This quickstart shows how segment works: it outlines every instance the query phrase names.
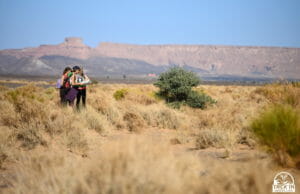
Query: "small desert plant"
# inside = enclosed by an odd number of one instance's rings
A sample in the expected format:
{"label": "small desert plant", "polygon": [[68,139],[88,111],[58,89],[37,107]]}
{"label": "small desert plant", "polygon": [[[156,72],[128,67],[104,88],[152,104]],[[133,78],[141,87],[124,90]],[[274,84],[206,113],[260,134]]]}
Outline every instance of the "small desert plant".
{"label": "small desert plant", "polygon": [[8,156],[10,152],[9,145],[9,140],[11,137],[11,131],[8,127],[4,127],[0,126],[0,171],[3,167],[3,164],[8,157]]}
{"label": "small desert plant", "polygon": [[82,129],[77,128],[79,127],[74,126],[73,127],[71,130],[65,131],[64,136],[65,143],[68,148],[72,151],[79,152],[83,152],[83,153],[87,151],[88,149],[88,143]]}
{"label": "small desert plant", "polygon": [[115,91],[115,93],[113,95],[116,100],[120,100],[123,99],[128,92],[126,89],[122,89]]}
{"label": "small desert plant", "polygon": [[225,131],[212,129],[203,129],[202,131],[201,129],[197,136],[196,141],[196,148],[204,149],[207,148],[212,147],[223,148],[228,146],[233,142],[230,142],[230,133]]}
{"label": "small desert plant", "polygon": [[124,115],[123,119],[127,122],[127,126],[129,130],[129,131],[134,132],[140,132],[144,126],[144,121],[142,117],[135,113],[131,112],[126,112]]}
{"label": "small desert plant", "polygon": [[100,134],[104,134],[108,129],[112,129],[111,128],[110,124],[105,115],[100,114],[92,108],[89,108],[84,111],[86,112],[83,112],[83,116],[85,117],[88,127],[88,128],[93,129],[99,133]]}
{"label": "small desert plant", "polygon": [[269,150],[275,154],[277,160],[283,165],[287,165],[289,157],[295,157],[299,156],[300,152],[300,117],[299,112],[294,109],[288,105],[275,105],[268,110],[262,113],[257,119],[252,122],[251,127],[255,135],[257,136],[261,143],[267,146]]}
{"label": "small desert plant", "polygon": [[32,149],[36,147],[37,145],[41,145],[46,146],[47,144],[41,133],[41,131],[34,127],[29,125],[25,126],[23,126],[18,129],[17,130],[16,138],[22,142],[21,146],[27,149]]}

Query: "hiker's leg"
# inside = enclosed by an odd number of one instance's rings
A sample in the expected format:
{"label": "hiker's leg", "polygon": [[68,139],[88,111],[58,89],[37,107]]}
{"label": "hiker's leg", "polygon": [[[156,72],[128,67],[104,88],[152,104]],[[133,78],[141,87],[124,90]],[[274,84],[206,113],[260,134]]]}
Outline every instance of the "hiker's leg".
{"label": "hiker's leg", "polygon": [[81,90],[78,90],[77,96],[76,99],[76,105],[78,109],[80,104],[80,99],[82,95]]}
{"label": "hiker's leg", "polygon": [[86,89],[83,89],[82,92],[82,101],[84,108],[86,104]]}
{"label": "hiker's leg", "polygon": [[68,101],[67,103],[66,97],[67,93],[68,93],[69,89],[63,88],[64,89],[60,89],[61,95],[61,104],[63,105],[67,105]]}
{"label": "hiker's leg", "polygon": [[63,88],[61,88],[59,89],[60,97],[60,101],[62,105],[64,102],[65,92]]}

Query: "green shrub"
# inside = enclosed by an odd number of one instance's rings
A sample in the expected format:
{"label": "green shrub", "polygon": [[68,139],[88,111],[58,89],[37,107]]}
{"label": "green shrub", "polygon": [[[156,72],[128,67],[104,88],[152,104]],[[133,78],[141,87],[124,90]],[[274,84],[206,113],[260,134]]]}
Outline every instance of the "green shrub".
{"label": "green shrub", "polygon": [[294,109],[288,105],[275,105],[268,110],[262,113],[257,119],[252,122],[251,127],[254,133],[258,138],[262,144],[266,145],[275,155],[281,164],[286,164],[286,159],[287,159],[284,155],[294,158],[300,154],[300,117],[299,112]]}
{"label": "green shrub", "polygon": [[157,82],[153,83],[161,90],[158,91],[158,95],[165,99],[170,106],[174,108],[180,108],[181,104],[186,104],[194,108],[205,108],[208,103],[214,103],[215,101],[210,97],[202,92],[197,92],[192,90],[192,88],[200,84],[200,80],[195,73],[187,71],[179,67],[173,67],[168,71],[160,75]]}
{"label": "green shrub", "polygon": [[200,84],[200,80],[196,75],[195,73],[186,71],[184,69],[177,67],[173,67],[168,71],[160,75],[157,82],[154,83],[155,86],[159,87],[160,91],[157,93],[161,96],[165,98],[168,102],[177,101],[181,101],[186,100],[192,88],[192,87],[196,86]]}
{"label": "green shrub", "polygon": [[122,89],[115,91],[115,93],[113,95],[116,100],[120,100],[123,99],[128,92],[126,89]]}
{"label": "green shrub", "polygon": [[188,96],[186,103],[191,107],[195,108],[199,108],[203,109],[206,108],[207,104],[212,104],[217,102],[209,96],[202,92],[193,91],[192,90]]}

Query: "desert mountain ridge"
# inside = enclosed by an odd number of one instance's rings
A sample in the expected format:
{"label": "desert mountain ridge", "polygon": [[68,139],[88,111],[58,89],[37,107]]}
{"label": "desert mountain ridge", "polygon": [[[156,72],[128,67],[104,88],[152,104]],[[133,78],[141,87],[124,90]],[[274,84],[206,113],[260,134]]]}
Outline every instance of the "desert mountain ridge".
{"label": "desert mountain ridge", "polygon": [[88,71],[95,73],[95,77],[99,74],[136,74],[159,73],[163,71],[168,67],[173,65],[186,67],[202,75],[209,76],[217,76],[226,75],[251,77],[288,78],[300,79],[300,48],[270,47],[240,46],[189,45],[143,45],[125,44],[104,42],[93,48],[84,44],[82,38],[68,37],[63,43],[55,45],[42,45],[34,48],[14,49],[0,50],[0,74],[12,73],[18,69],[20,69],[19,73],[32,74],[38,73],[47,74],[55,74],[60,69],[69,63],[78,64],[83,64]]}

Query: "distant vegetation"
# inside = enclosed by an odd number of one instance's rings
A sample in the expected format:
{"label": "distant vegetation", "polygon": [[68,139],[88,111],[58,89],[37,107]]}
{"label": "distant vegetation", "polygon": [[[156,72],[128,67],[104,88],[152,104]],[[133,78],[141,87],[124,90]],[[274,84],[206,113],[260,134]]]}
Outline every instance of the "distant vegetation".
{"label": "distant vegetation", "polygon": [[209,96],[202,92],[196,91],[192,89],[200,84],[200,80],[195,73],[187,71],[182,68],[178,67],[171,67],[167,72],[163,73],[159,76],[158,81],[153,84],[160,89],[158,93],[159,96],[163,97],[166,101],[168,103],[172,106],[179,108],[182,103],[194,108],[199,108],[203,109],[209,104],[217,102]]}

